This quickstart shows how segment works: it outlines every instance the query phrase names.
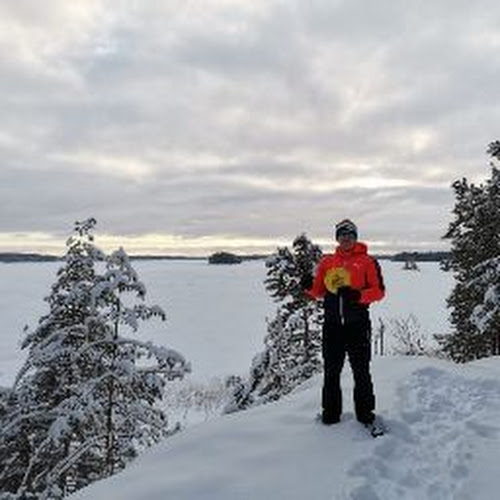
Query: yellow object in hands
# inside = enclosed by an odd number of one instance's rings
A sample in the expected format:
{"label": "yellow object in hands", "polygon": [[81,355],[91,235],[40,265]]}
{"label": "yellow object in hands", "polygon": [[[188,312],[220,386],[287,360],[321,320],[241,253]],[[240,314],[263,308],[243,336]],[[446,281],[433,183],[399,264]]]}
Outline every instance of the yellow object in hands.
{"label": "yellow object in hands", "polygon": [[334,268],[327,271],[324,278],[324,283],[328,291],[332,293],[336,294],[339,288],[343,286],[350,286],[351,282],[351,277],[349,271],[342,267]]}

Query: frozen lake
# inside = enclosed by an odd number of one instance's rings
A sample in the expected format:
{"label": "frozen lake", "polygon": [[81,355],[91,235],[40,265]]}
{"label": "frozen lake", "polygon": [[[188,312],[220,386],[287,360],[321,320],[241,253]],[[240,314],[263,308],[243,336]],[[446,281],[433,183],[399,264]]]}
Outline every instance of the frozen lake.
{"label": "frozen lake", "polygon": [[[252,261],[234,266],[212,266],[203,261],[135,261],[134,266],[148,289],[148,302],[162,306],[167,314],[167,322],[152,320],[144,324],[138,335],[145,340],[177,349],[191,361],[194,379],[203,380],[231,374],[246,374],[253,356],[262,349],[266,328],[266,317],[272,316],[276,307],[264,290],[265,266],[263,261]],[[10,385],[25,356],[20,348],[24,325],[35,327],[39,317],[48,310],[43,298],[48,295],[61,263],[25,263],[5,264],[0,265],[0,309],[2,316],[2,329],[0,333],[0,385]],[[436,263],[420,263],[420,272],[402,271],[402,263],[380,261],[388,294],[383,302],[371,306],[374,327],[379,316],[385,319],[408,317],[411,313],[417,318],[423,331],[429,335],[448,331],[448,313],[445,302],[453,284],[452,274],[442,272]]]}

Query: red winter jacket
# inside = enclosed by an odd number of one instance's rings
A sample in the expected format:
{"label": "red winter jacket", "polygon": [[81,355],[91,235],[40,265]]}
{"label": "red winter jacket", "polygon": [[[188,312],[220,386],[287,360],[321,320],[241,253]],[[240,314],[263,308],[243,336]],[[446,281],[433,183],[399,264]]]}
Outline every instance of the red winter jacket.
{"label": "red winter jacket", "polygon": [[[385,289],[380,267],[377,261],[367,254],[367,245],[357,241],[354,248],[347,252],[343,251],[338,247],[334,254],[327,254],[320,260],[312,288],[305,293],[316,299],[325,298],[325,310],[334,314],[335,317],[342,317],[342,323],[345,317],[355,320],[364,314],[358,314],[367,309],[369,304],[382,299],[385,293]],[[337,291],[340,286],[348,286],[359,291],[361,295],[359,301],[354,304],[343,304],[339,299]]]}

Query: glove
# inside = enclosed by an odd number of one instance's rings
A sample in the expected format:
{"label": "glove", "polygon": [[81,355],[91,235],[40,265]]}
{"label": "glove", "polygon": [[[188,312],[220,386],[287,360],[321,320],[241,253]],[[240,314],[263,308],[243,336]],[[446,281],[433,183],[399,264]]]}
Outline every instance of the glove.
{"label": "glove", "polygon": [[308,290],[312,288],[313,284],[313,276],[311,275],[303,275],[300,280],[300,285],[303,290]]}
{"label": "glove", "polygon": [[361,292],[348,286],[343,286],[338,288],[338,295],[348,302],[354,302],[352,303],[359,302],[359,301],[361,297]]}

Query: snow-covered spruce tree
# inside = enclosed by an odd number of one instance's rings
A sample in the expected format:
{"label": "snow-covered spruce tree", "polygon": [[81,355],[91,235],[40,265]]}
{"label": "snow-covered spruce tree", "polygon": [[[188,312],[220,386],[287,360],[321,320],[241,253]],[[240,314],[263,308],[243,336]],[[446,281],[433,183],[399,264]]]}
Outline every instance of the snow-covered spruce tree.
{"label": "snow-covered spruce tree", "polygon": [[489,259],[477,267],[477,272],[478,276],[473,280],[472,285],[484,290],[483,301],[474,308],[471,315],[471,321],[476,327],[482,336],[485,342],[490,355],[500,355],[500,256]]}
{"label": "snow-covered spruce tree", "polygon": [[[9,416],[14,410],[15,400],[12,396],[12,392],[10,388],[0,387],[0,432],[8,424]],[[0,443],[0,471],[3,464],[7,464],[11,458],[8,449]],[[0,488],[0,498],[4,498],[2,494],[12,490],[10,476],[4,476]]]}
{"label": "snow-covered spruce tree", "polygon": [[286,290],[279,291],[274,288],[275,279],[280,280],[280,265],[276,268],[272,261],[268,267],[268,274],[265,283],[274,300],[283,305],[284,315],[279,310],[277,316],[282,318],[285,334],[289,334],[291,349],[291,357],[294,361],[295,365],[289,374],[289,379],[293,381],[294,386],[309,378],[321,368],[320,352],[321,348],[321,328],[323,317],[323,309],[318,302],[310,300],[305,294],[300,282],[304,276],[313,276],[317,265],[322,255],[321,249],[302,234],[293,240],[292,253],[292,260],[289,268],[289,283]]}
{"label": "snow-covered spruce tree", "polygon": [[[476,271],[476,277],[472,281],[472,285],[480,288],[483,294],[483,301],[474,307],[471,316],[471,321],[486,339],[491,355],[500,355],[500,170],[492,163],[492,174],[486,185],[487,197],[485,212],[491,216],[488,222],[488,231],[496,236],[491,242],[491,256],[478,265]],[[487,152],[496,160],[500,160],[500,141],[495,141],[489,144]]]}
{"label": "snow-covered spruce tree", "polygon": [[317,302],[309,300],[304,294],[300,282],[302,277],[312,275],[321,255],[321,250],[303,234],[294,239],[292,250],[286,247],[280,249],[266,261],[267,273],[265,284],[267,291],[278,305],[275,317],[268,321],[268,333],[264,340],[264,350],[254,357],[248,379],[242,386],[238,386],[236,396],[228,407],[228,412],[275,400],[288,393],[321,369],[320,344],[322,317],[322,308]]}
{"label": "snow-covered spruce tree", "polygon": [[92,232],[96,220],[90,219],[76,224],[75,233],[68,241],[64,265],[59,269],[56,281],[48,298],[49,312],[39,320],[38,327],[27,335],[22,347],[29,350],[27,360],[18,375],[11,395],[16,402],[0,435],[0,446],[7,451],[8,459],[0,464],[0,481],[8,498],[57,499],[121,469],[144,447],[159,439],[167,430],[164,414],[157,406],[166,379],[181,378],[189,368],[181,354],[123,335],[138,330],[139,322],[155,316],[164,319],[164,312],[157,306],[146,306],[143,301],[146,291],[122,249],[107,257],[94,246]]}
{"label": "snow-covered spruce tree", "polygon": [[[454,272],[456,284],[448,300],[448,305],[451,309],[451,322],[454,328],[452,334],[436,336],[443,352],[459,363],[500,353],[500,290],[499,286],[500,232],[500,170],[491,163],[491,177],[478,186],[463,179],[453,184],[456,200],[454,211],[454,219],[450,224],[445,237],[451,240],[451,256],[446,265]],[[497,141],[489,145],[488,153],[499,160],[500,143]]]}

